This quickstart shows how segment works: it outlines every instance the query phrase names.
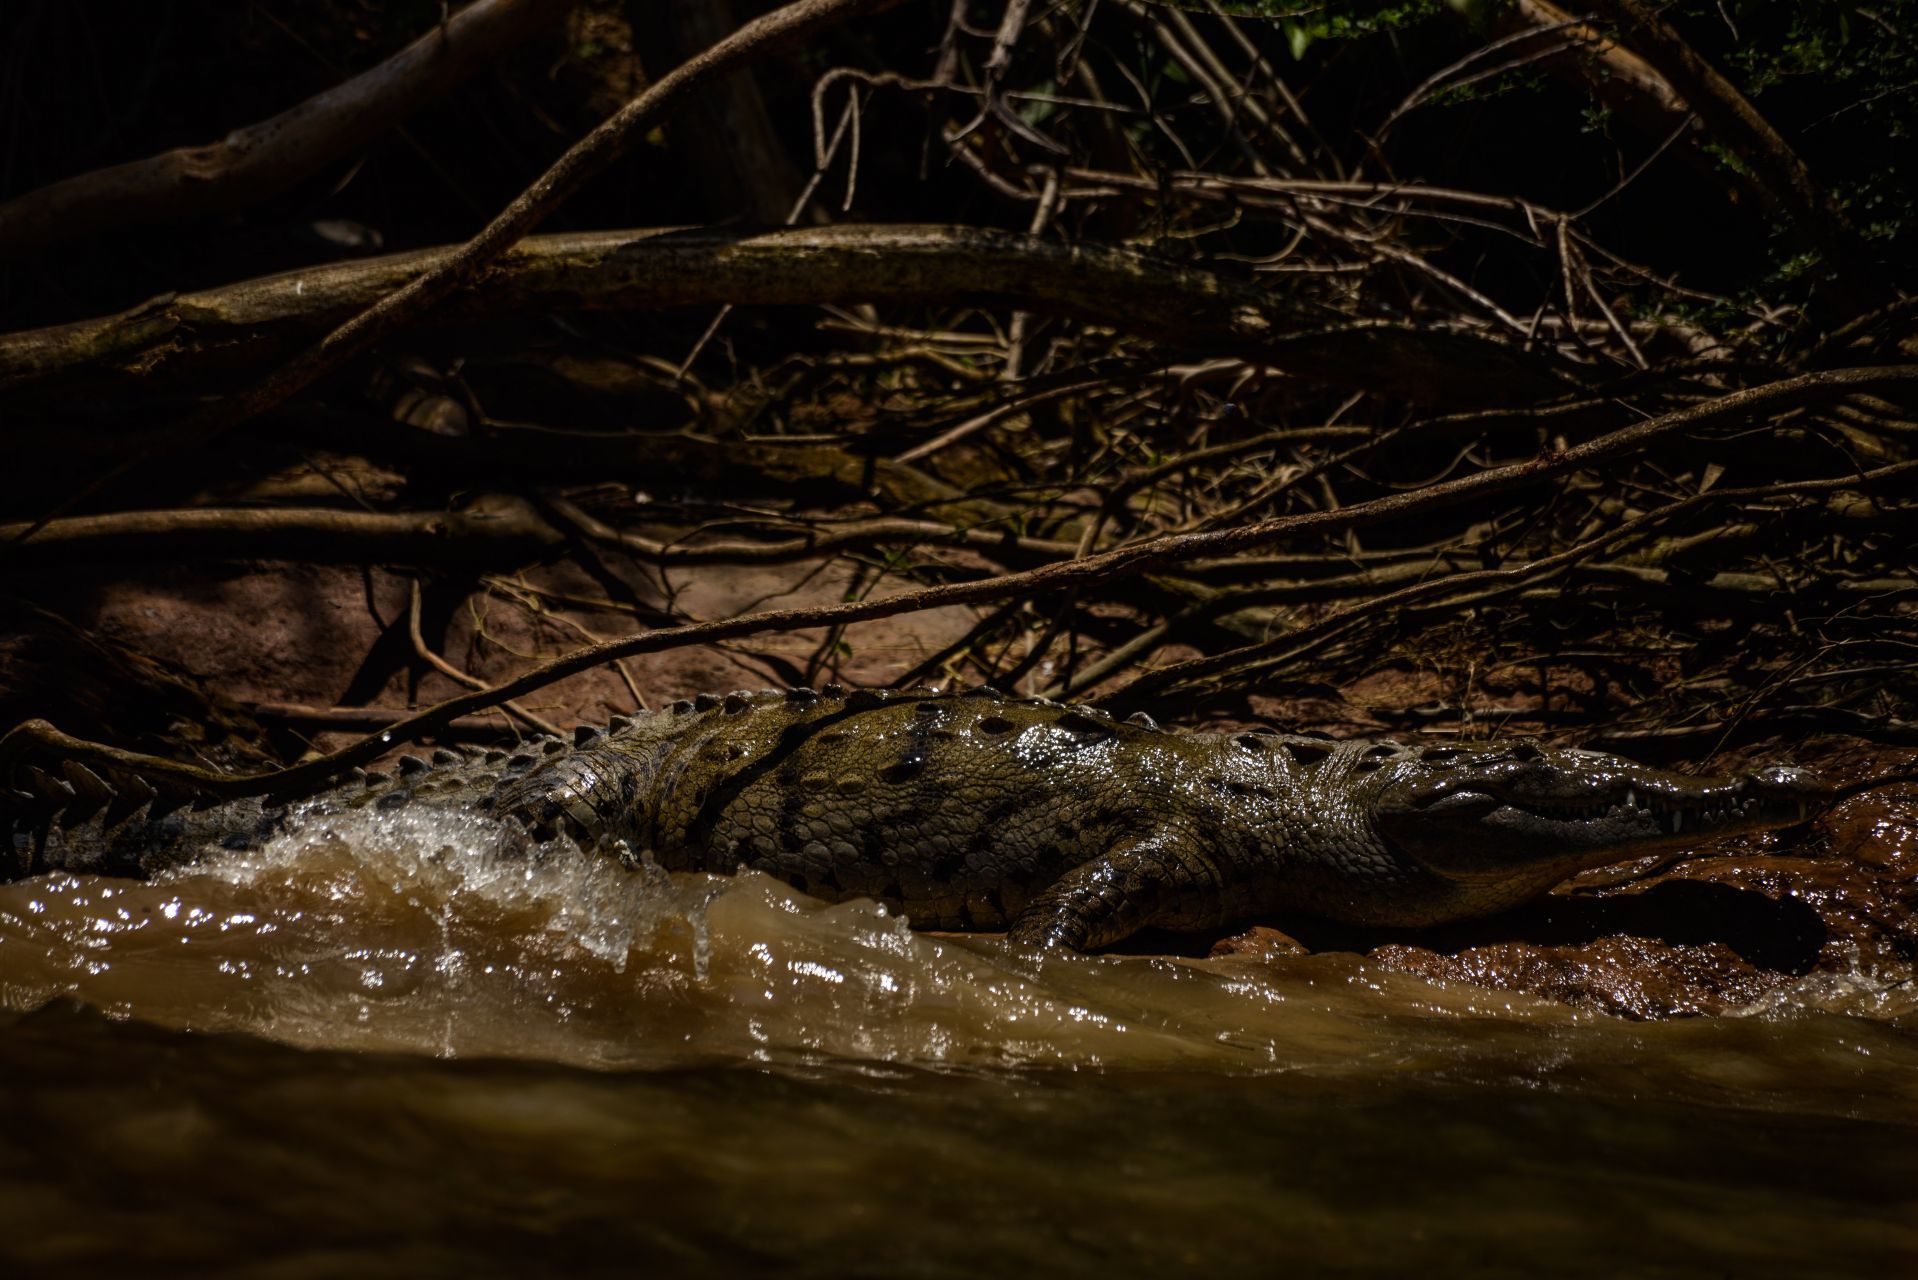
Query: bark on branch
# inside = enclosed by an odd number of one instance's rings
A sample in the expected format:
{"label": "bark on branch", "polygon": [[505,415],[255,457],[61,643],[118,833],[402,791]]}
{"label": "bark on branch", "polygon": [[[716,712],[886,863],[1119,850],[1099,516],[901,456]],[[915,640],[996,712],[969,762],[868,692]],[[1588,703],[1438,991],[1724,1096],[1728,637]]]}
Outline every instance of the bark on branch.
{"label": "bark on branch", "polygon": [[[320,563],[513,564],[553,554],[567,536],[524,500],[493,494],[450,512],[374,512],[320,508],[184,508],[117,512],[61,518],[49,522],[18,549],[12,563],[20,569],[75,563],[202,560],[220,561],[294,559]],[[779,564],[889,547],[942,546],[968,548],[994,559],[1031,564],[1072,556],[1076,543],[1021,536],[1008,527],[968,527],[929,520],[886,518],[850,521],[780,538],[663,541],[613,529],[564,499],[548,495],[545,504],[588,539],[664,568],[682,568],[728,564]],[[21,534],[26,524],[0,524],[0,544]]]}
{"label": "bark on branch", "polygon": [[[11,563],[18,568],[83,561],[303,559],[327,563],[494,563],[531,560],[556,551],[566,538],[523,500],[492,499],[452,512],[423,513],[284,508],[188,508],[108,513],[55,519],[17,549]],[[0,525],[0,545],[19,536],[29,525]]]}
{"label": "bark on branch", "polygon": [[[1567,69],[1587,88],[1642,119],[1655,120],[1659,126],[1667,129],[1683,122],[1691,110],[1679,92],[1644,59],[1589,24],[1578,21],[1572,12],[1547,0],[1516,0],[1511,16],[1512,25],[1556,30],[1568,45],[1583,51],[1590,61],[1588,66],[1581,59],[1555,60],[1547,66],[1554,70]],[[1513,48],[1514,53],[1527,51],[1522,43]]]}
{"label": "bark on branch", "polygon": [[0,204],[0,259],[15,258],[92,235],[153,222],[206,216],[244,208],[277,194],[357,150],[572,7],[575,0],[476,0],[382,63],[267,120],[239,128],[210,144],[188,147],[70,177]]}
{"label": "bark on branch", "polygon": [[[1126,250],[967,227],[884,225],[745,231],[731,229],[591,232],[528,238],[500,258],[481,282],[439,313],[447,318],[562,309],[645,309],[706,304],[927,303],[981,302],[1062,315],[1128,330],[1184,349],[1238,356],[1274,366],[1303,379],[1387,392],[1414,400],[1474,404],[1535,399],[1568,390],[1571,376],[1542,357],[1470,332],[1343,317],[1310,309],[1268,288]],[[465,249],[436,249],[322,266],[155,301],[119,316],[0,336],[0,391],[108,371],[190,374],[200,362],[265,361],[422,276],[436,276]]]}

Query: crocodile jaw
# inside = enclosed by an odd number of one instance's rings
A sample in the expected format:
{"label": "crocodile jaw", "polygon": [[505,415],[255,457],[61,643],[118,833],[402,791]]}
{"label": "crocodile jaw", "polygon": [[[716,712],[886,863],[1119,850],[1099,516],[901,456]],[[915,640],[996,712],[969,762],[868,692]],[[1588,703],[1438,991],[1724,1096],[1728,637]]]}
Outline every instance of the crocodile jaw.
{"label": "crocodile jaw", "polygon": [[1685,848],[1705,839],[1788,827],[1806,820],[1830,803],[1831,789],[1810,771],[1778,765],[1735,776],[1687,776],[1649,768],[1618,757],[1583,751],[1541,751],[1527,746],[1508,753],[1405,763],[1381,793],[1374,810],[1380,834],[1390,843],[1441,876],[1458,883],[1499,880],[1537,872],[1554,880],[1583,869],[1655,852]]}

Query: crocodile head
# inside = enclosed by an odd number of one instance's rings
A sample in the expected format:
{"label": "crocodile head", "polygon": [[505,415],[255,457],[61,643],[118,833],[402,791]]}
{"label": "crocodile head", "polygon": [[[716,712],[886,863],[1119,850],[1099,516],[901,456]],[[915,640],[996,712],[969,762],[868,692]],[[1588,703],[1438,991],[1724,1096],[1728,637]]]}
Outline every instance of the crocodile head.
{"label": "crocodile head", "polygon": [[1830,803],[1832,790],[1809,770],[1776,765],[1732,776],[1689,776],[1650,768],[1616,756],[1591,751],[1545,749],[1522,743],[1493,751],[1442,747],[1403,751],[1381,765],[1372,807],[1377,831],[1390,844],[1469,896],[1484,896],[1489,910],[1547,887],[1580,870],[1732,834],[1777,829],[1804,821]]}

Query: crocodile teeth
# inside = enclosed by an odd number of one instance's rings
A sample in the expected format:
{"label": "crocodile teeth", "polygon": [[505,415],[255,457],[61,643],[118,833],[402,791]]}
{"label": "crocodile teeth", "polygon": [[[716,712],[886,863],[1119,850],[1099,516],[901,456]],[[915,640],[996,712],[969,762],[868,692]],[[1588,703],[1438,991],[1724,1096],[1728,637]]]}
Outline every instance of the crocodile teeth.
{"label": "crocodile teeth", "polygon": [[1635,789],[1628,788],[1624,797],[1624,803],[1627,808],[1637,808],[1637,794]]}
{"label": "crocodile teeth", "polygon": [[122,781],[117,793],[109,802],[102,818],[102,825],[107,828],[116,827],[140,811],[156,798],[157,793],[145,780],[137,775],[127,775]]}
{"label": "crocodile teeth", "polygon": [[113,790],[98,776],[72,760],[61,760],[60,767],[65,776],[63,782],[72,796],[72,801],[63,807],[65,823],[70,826],[91,816],[115,798]]}
{"label": "crocodile teeth", "polygon": [[69,758],[61,763],[62,772],[80,797],[96,805],[105,803],[115,797],[116,792],[107,782],[85,766]]}
{"label": "crocodile teeth", "polygon": [[37,766],[30,766],[28,772],[33,788],[43,799],[60,803],[75,798],[76,792],[73,786],[63,779],[55,778]]}
{"label": "crocodile teeth", "polygon": [[155,782],[156,796],[149,809],[149,816],[158,818],[190,804],[196,809],[203,807],[206,798],[198,794],[190,787],[176,780],[162,777]]}

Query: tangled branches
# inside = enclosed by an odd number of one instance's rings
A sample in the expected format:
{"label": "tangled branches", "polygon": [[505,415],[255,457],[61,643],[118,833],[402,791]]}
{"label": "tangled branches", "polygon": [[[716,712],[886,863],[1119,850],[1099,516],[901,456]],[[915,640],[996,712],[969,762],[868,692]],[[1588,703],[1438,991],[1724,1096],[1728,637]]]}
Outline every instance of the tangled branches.
{"label": "tangled branches", "polygon": [[[1364,40],[1306,59],[1267,23],[1139,0],[1062,7],[953,5],[941,32],[915,5],[848,38],[859,53],[811,80],[812,172],[782,229],[639,230],[522,238],[677,93],[794,32],[815,37],[859,6],[811,0],[772,14],[621,111],[466,246],[315,266],[170,297],[114,317],[0,335],[0,382],[17,413],[62,430],[22,449],[83,464],[93,483],[14,496],[21,520],[0,530],[10,569],[39,580],[152,558],[377,564],[616,637],[555,657],[530,652],[483,680],[447,662],[413,617],[411,655],[466,690],[301,767],[335,769],[509,699],[520,721],[542,723],[525,695],[610,660],[785,633],[806,641],[771,664],[782,678],[981,679],[1051,696],[1315,724],[1477,734],[1517,724],[1710,747],[1770,721],[1910,737],[1918,613],[1914,308],[1790,142],[1668,25],[1634,43],[1634,4],[1611,30],[1528,3],[1433,66]],[[1537,132],[1490,89],[1541,69],[1654,102],[1652,130],[1599,143],[1575,134],[1552,180],[1436,150],[1434,115],[1469,104],[1479,134]],[[1648,210],[1725,200],[1755,180],[1785,243],[1823,247],[1815,265],[1787,275],[1727,256],[1699,270],[1640,229]],[[689,609],[685,588],[772,571],[781,608]],[[861,626],[945,609],[902,657],[868,654]],[[373,499],[323,480],[344,466],[393,477]],[[1765,160],[1729,176],[1701,145]],[[296,496],[260,476],[290,467],[309,480]]]}

